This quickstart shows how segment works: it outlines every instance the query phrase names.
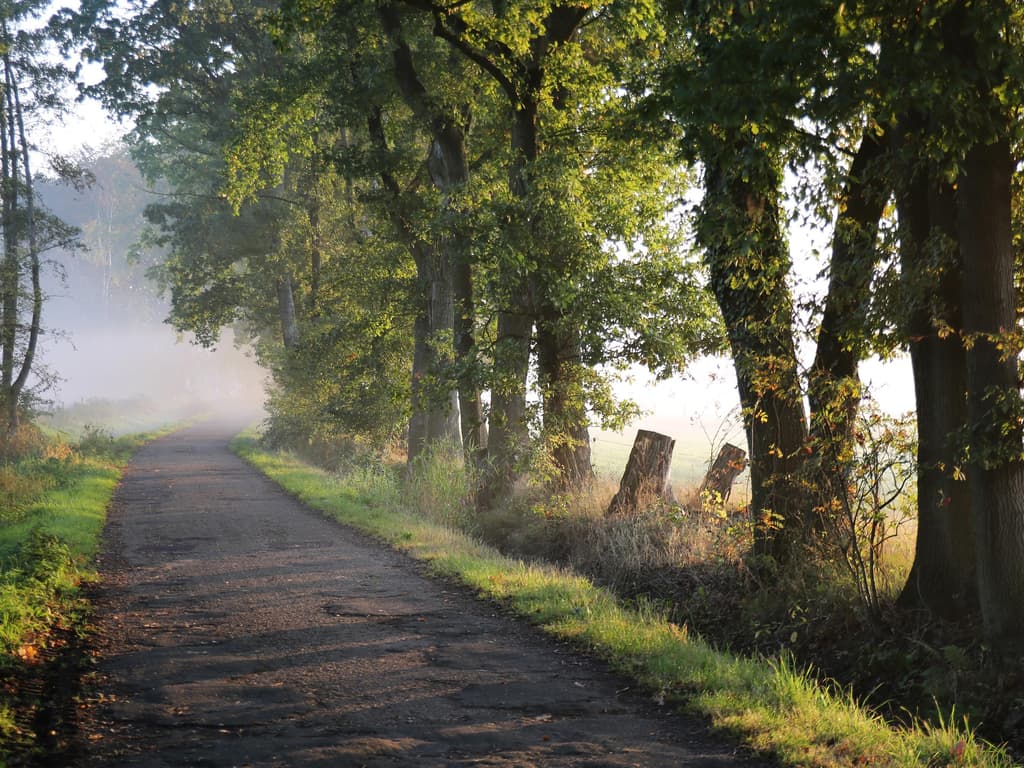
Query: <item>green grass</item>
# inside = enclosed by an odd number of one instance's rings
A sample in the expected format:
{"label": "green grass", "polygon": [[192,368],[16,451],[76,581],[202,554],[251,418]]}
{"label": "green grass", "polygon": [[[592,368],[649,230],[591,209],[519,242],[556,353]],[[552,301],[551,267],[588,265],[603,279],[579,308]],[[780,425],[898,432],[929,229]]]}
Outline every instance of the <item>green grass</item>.
{"label": "green grass", "polygon": [[733,734],[755,750],[776,756],[786,766],[1010,766],[1013,762],[1003,750],[978,742],[969,729],[952,718],[936,727],[924,724],[895,729],[842,692],[825,689],[788,661],[742,658],[718,651],[652,610],[625,607],[608,591],[567,570],[510,559],[459,532],[403,509],[396,479],[384,474],[360,474],[340,478],[309,466],[286,454],[263,452],[252,437],[242,436],[233,443],[233,450],[302,501],[336,519],[378,537],[415,558],[429,563],[435,573],[459,580],[551,633],[607,659],[614,667],[634,677],[654,695],[682,703],[689,710],[708,716],[715,727]]}

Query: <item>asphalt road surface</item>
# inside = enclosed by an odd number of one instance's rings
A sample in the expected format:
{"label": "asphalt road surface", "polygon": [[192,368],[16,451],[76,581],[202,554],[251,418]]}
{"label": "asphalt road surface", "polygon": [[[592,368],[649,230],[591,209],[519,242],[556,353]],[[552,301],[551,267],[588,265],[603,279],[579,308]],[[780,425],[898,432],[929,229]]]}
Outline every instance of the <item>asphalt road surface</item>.
{"label": "asphalt road surface", "polygon": [[419,564],[304,507],[228,451],[227,444],[240,424],[205,423],[151,443],[134,458],[117,493],[105,537],[95,645],[100,667],[82,729],[83,752],[76,766],[333,766],[702,766],[754,765],[733,746],[708,735],[701,723],[663,711],[627,681],[452,584],[427,578]]}

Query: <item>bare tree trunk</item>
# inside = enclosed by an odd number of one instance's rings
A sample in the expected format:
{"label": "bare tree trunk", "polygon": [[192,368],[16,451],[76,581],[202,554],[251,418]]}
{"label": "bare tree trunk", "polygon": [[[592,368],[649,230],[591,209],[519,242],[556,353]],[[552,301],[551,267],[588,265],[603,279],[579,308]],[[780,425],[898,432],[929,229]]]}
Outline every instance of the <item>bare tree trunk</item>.
{"label": "bare tree trunk", "polygon": [[[897,196],[901,231],[901,265],[911,304],[906,330],[914,377],[918,438],[917,468],[918,522],[914,563],[899,602],[906,607],[921,606],[946,619],[963,618],[976,594],[974,537],[968,484],[954,477],[960,458],[955,438],[965,428],[967,417],[965,355],[959,332],[962,328],[960,287],[964,274],[957,243],[957,207],[951,185],[920,171]],[[947,246],[946,264],[936,264],[936,250],[943,241]],[[924,276],[938,273],[938,284],[915,284]]]}
{"label": "bare tree trunk", "polygon": [[[469,178],[465,131],[455,111],[429,97],[416,69],[411,49],[403,36],[400,16],[391,3],[379,3],[376,9],[386,32],[394,44],[393,61],[396,78],[403,99],[429,130],[432,138],[428,167],[432,183],[442,193],[444,213],[453,221],[458,218],[453,209],[453,201],[463,190]],[[476,325],[471,260],[465,244],[456,232],[450,228],[438,244],[441,259],[446,261],[445,275],[449,282],[453,308],[453,353],[462,444],[467,458],[475,463],[481,460],[487,443],[487,432],[479,386],[476,381],[474,359],[476,352]]]}
{"label": "bare tree trunk", "polygon": [[574,329],[565,328],[560,314],[547,308],[541,311],[537,329],[537,357],[538,375],[543,401],[543,426],[545,441],[558,474],[555,482],[568,486],[577,486],[592,480],[594,475],[591,457],[591,448],[585,398],[580,379],[581,367],[578,332]]}
{"label": "bare tree trunk", "polygon": [[804,512],[804,494],[798,479],[808,443],[808,430],[802,400],[793,333],[792,299],[786,283],[790,262],[782,232],[778,199],[781,175],[776,159],[740,139],[732,145],[720,144],[717,155],[705,158],[705,198],[697,230],[711,275],[711,285],[724,318],[732,352],[751,463],[751,511],[755,524],[755,553],[785,563],[793,557],[812,523]]}
{"label": "bare tree trunk", "polygon": [[817,484],[826,502],[838,497],[845,480],[861,393],[858,369],[865,352],[865,326],[870,284],[880,256],[876,244],[878,228],[888,193],[872,180],[873,166],[886,150],[883,141],[868,127],[849,170],[833,237],[829,285],[813,363],[808,374],[808,398],[810,406],[810,435],[817,462]]}
{"label": "bare tree trunk", "polygon": [[[10,433],[16,428],[17,412],[17,401],[11,396],[14,379],[21,274],[15,218],[18,196],[18,157],[13,126],[13,101],[9,88],[5,88],[5,94],[0,100],[0,194],[2,198],[3,256],[4,269],[2,290],[3,298],[1,339],[2,357],[0,364],[0,383],[4,408],[5,428]],[[9,66],[5,56],[5,85],[9,79]],[[5,39],[8,32],[5,24],[3,30]]]}
{"label": "bare tree trunk", "polygon": [[[317,317],[320,311],[319,301],[322,267],[322,236],[320,220],[320,201],[314,198],[308,202],[307,212],[310,228],[310,284],[308,302],[308,309],[309,317]],[[314,176],[314,185],[318,184],[315,174]],[[317,190],[313,189],[316,195]]]}
{"label": "bare tree trunk", "polygon": [[[553,49],[571,40],[590,11],[587,5],[555,3],[547,11],[525,51],[509,60],[510,49],[504,41],[470,34],[468,24],[456,6],[435,15],[434,34],[448,41],[496,81],[508,99],[512,112],[509,190],[514,199],[528,204],[531,191],[530,175],[538,156],[537,134],[540,98],[543,90],[546,61]],[[529,338],[538,305],[537,274],[513,274],[503,275],[505,286],[512,294],[499,312],[495,380],[492,384],[491,418],[488,449],[489,476],[481,493],[482,503],[486,504],[498,497],[510,486],[517,472],[519,447],[526,444],[528,436],[526,420],[526,380],[529,368]],[[536,214],[523,211],[524,219],[518,223],[531,233],[535,230],[531,216]],[[498,369],[498,360],[508,367]],[[570,420],[563,414],[563,424]]]}
{"label": "bare tree trunk", "polygon": [[[436,443],[458,446],[461,442],[458,394],[449,384],[452,355],[447,348],[452,342],[454,315],[449,264],[444,254],[439,254],[432,244],[424,240],[402,210],[401,189],[396,179],[388,171],[381,171],[381,177],[384,187],[392,197],[390,215],[396,233],[406,245],[417,267],[419,296],[414,324],[415,345],[412,378],[412,414],[410,419],[408,459],[411,464],[425,447]],[[371,139],[383,156],[388,152],[381,111],[378,107],[368,117],[368,128]]]}
{"label": "bare tree trunk", "polygon": [[1024,436],[1017,414],[1021,413],[1017,356],[1002,351],[1003,336],[1016,327],[1017,295],[1015,291],[1011,183],[1015,165],[1007,138],[990,144],[973,146],[967,154],[959,180],[959,215],[960,247],[964,265],[963,296],[964,333],[971,342],[966,351],[971,488],[977,546],[979,594],[986,637],[1006,648],[1017,647],[1024,636],[1024,507],[1024,462],[1021,458]]}
{"label": "bare tree trunk", "polygon": [[12,72],[10,77],[9,88],[13,95],[19,137],[21,160],[24,171],[25,186],[24,199],[26,232],[24,238],[28,251],[30,278],[32,294],[32,310],[28,333],[28,338],[23,356],[19,373],[13,384],[11,399],[16,404],[9,424],[12,430],[17,428],[18,417],[17,404],[21,399],[28,377],[33,365],[41,327],[41,318],[43,303],[41,283],[41,269],[36,229],[34,185],[31,172],[29,147],[25,131],[23,115],[18,87]]}
{"label": "bare tree trunk", "polygon": [[[0,118],[0,175],[4,248],[2,330],[0,369],[6,436],[11,437],[17,431],[24,389],[33,364],[39,335],[43,300],[40,277],[39,247],[36,239],[34,198],[28,146],[16,77],[9,53],[3,53],[4,77],[3,109]],[[24,264],[27,257],[32,295],[31,317],[23,350],[19,352],[19,333],[21,329],[20,304]],[[3,28],[4,39],[8,39],[6,23]]]}
{"label": "bare tree trunk", "polygon": [[299,333],[291,274],[287,273],[278,279],[277,284],[278,310],[284,347],[289,350],[295,348],[299,342]]}
{"label": "bare tree trunk", "polygon": [[477,503],[485,508],[505,496],[511,489],[517,477],[520,461],[527,447],[529,438],[525,391],[529,365],[530,347],[533,325],[531,317],[523,306],[519,313],[508,308],[499,312],[497,320],[497,337],[494,353],[494,371],[491,384],[491,410],[489,424],[487,474]]}
{"label": "bare tree trunk", "polygon": [[456,363],[460,370],[458,388],[463,446],[467,456],[475,464],[481,463],[486,457],[488,441],[488,428],[476,372],[476,316],[471,265],[468,257],[464,254],[453,265],[454,341]]}
{"label": "bare tree trunk", "polygon": [[407,458],[410,465],[421,454],[428,441],[427,407],[422,403],[421,382],[429,373],[429,355],[427,341],[428,329],[427,312],[417,311],[414,321],[414,343],[411,394],[411,410],[408,427],[407,446]]}
{"label": "bare tree trunk", "polygon": [[[491,408],[489,428],[487,476],[478,502],[482,506],[487,506],[508,493],[519,472],[519,463],[529,440],[526,399],[526,393],[533,322],[532,290],[528,276],[507,274],[508,284],[504,307],[498,313],[493,375],[491,385]],[[509,175],[509,188],[515,198],[525,201],[529,190],[528,173],[537,156],[537,103],[527,98],[515,111],[511,136],[513,158]]]}
{"label": "bare tree trunk", "polygon": [[[459,407],[457,391],[450,387],[447,368],[451,365],[451,357],[447,349],[453,321],[453,308],[449,279],[445,273],[443,259],[426,243],[419,241],[410,245],[419,277],[419,305],[414,327],[414,362],[412,374],[412,413],[410,423],[408,458],[410,464],[429,446],[440,444],[459,446],[461,439],[459,424]],[[422,424],[422,439],[416,434]]]}

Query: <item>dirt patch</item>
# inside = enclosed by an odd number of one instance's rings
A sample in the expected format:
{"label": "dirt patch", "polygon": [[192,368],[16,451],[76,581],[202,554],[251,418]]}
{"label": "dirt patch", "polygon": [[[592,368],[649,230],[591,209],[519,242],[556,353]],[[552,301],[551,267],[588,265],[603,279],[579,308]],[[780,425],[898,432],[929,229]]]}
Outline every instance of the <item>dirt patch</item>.
{"label": "dirt patch", "polygon": [[453,585],[423,577],[420,565],[304,508],[226,450],[234,425],[205,424],[155,442],[135,457],[118,492],[106,534],[95,641],[100,671],[82,734],[78,765],[158,766],[730,766],[746,759],[733,747],[709,736],[701,723],[663,711],[602,665],[548,639]]}

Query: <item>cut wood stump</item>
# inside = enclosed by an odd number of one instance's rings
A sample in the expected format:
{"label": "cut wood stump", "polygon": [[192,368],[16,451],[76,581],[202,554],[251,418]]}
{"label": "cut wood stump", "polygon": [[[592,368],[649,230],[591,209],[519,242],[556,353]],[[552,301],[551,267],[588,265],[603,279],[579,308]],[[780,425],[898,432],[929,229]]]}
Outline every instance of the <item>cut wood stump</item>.
{"label": "cut wood stump", "polygon": [[722,447],[717,458],[709,469],[699,489],[699,497],[703,498],[706,492],[713,492],[718,494],[723,502],[729,499],[735,478],[747,467],[746,453],[743,449],[726,442]]}
{"label": "cut wood stump", "polygon": [[675,440],[669,436],[648,430],[638,430],[617,494],[613,498],[608,510],[609,514],[631,511],[636,509],[642,497],[650,496],[671,499],[671,492],[668,487],[668,480]]}

